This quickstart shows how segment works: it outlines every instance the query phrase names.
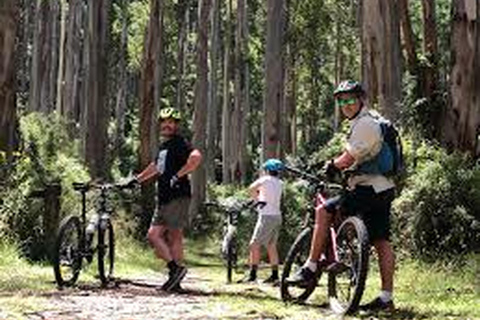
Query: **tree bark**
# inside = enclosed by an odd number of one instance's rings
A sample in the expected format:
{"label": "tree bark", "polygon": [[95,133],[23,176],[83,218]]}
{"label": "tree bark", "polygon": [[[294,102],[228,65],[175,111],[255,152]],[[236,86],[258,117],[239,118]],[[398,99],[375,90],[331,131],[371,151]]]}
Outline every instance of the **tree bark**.
{"label": "tree bark", "polygon": [[49,38],[50,44],[50,61],[49,72],[48,99],[48,112],[53,112],[56,107],[56,100],[57,86],[59,75],[59,58],[60,36],[60,13],[61,7],[60,0],[51,0],[51,8],[49,20],[51,25],[51,33]]}
{"label": "tree bark", "polygon": [[129,23],[128,10],[128,0],[122,0],[121,5],[121,13],[122,29],[120,49],[119,68],[119,84],[117,92],[116,106],[115,108],[117,133],[115,138],[116,140],[115,145],[116,153],[119,154],[124,142],[125,132],[125,117],[127,106],[127,63],[128,47],[127,49],[128,41],[128,27]]}
{"label": "tree bark", "polygon": [[451,94],[452,103],[447,111],[444,126],[444,135],[446,144],[451,148],[469,152],[477,157],[480,153],[480,146],[479,142],[480,130],[480,4],[475,0],[456,0],[452,2],[453,17],[452,34],[452,51]]}
{"label": "tree bark", "polygon": [[232,0],[227,0],[226,5],[227,5],[226,14],[225,34],[224,57],[223,91],[222,125],[222,169],[223,183],[230,183],[232,179],[229,168],[231,161],[231,131],[230,127],[231,123],[230,115],[231,115],[230,87],[231,55],[231,20]]}
{"label": "tree bark", "polygon": [[364,0],[361,6],[362,14],[361,20],[362,44],[362,74],[363,80],[367,93],[367,102],[371,107],[378,101],[379,108],[385,116],[395,121],[399,113],[398,104],[401,100],[401,61],[399,25],[397,0],[388,1],[378,0]]}
{"label": "tree bark", "polygon": [[281,153],[280,146],[281,131],[280,124],[280,110],[282,109],[283,95],[283,58],[282,54],[283,36],[283,24],[284,4],[284,0],[267,0],[267,27],[266,50],[265,66],[266,80],[266,89],[263,110],[264,110],[262,128],[262,162],[267,159],[279,157]]}
{"label": "tree bark", "polygon": [[73,133],[74,124],[79,120],[80,110],[80,101],[81,91],[80,74],[82,70],[83,45],[82,30],[84,25],[83,2],[82,0],[69,0],[68,16],[67,37],[65,47],[65,72],[63,90],[61,104],[61,114],[63,114],[69,122],[70,133]]}
{"label": "tree bark", "polygon": [[215,181],[216,155],[217,149],[218,113],[217,109],[218,107],[218,101],[217,97],[218,83],[217,79],[218,67],[219,41],[220,42],[219,34],[220,12],[220,0],[212,0],[211,25],[210,39],[211,37],[210,55],[209,91],[208,108],[207,143],[206,158],[207,173],[209,181]]}
{"label": "tree bark", "polygon": [[88,3],[89,26],[87,35],[88,47],[88,60],[86,74],[86,105],[84,135],[85,135],[85,157],[90,173],[93,178],[105,178],[107,175],[106,155],[107,147],[107,127],[109,114],[106,100],[107,74],[107,51],[108,45],[110,2],[109,0],[95,0]]}
{"label": "tree bark", "polygon": [[59,58],[57,81],[56,86],[56,110],[58,115],[63,115],[62,105],[63,99],[63,84],[65,73],[64,65],[65,59],[65,47],[66,25],[66,2],[61,0],[60,1],[60,29],[59,50],[58,54]]}
{"label": "tree bark", "polygon": [[242,134],[245,134],[245,129],[246,123],[245,118],[248,114],[245,113],[245,88],[246,72],[245,68],[246,62],[245,54],[246,48],[245,34],[246,8],[246,0],[237,0],[237,5],[235,43],[235,57],[234,80],[234,86],[235,96],[231,127],[232,133],[232,138],[231,142],[232,148],[232,161],[230,164],[230,175],[236,183],[240,183],[244,178],[245,173],[241,170],[246,166],[243,164],[246,148]]}
{"label": "tree bark", "polygon": [[29,106],[29,111],[37,111],[48,112],[50,100],[48,100],[49,94],[49,74],[51,59],[51,53],[50,42],[51,28],[50,17],[51,5],[50,1],[37,0],[36,11],[36,21],[34,33],[32,60],[32,70],[30,91]]}
{"label": "tree bark", "polygon": [[185,52],[185,45],[187,42],[187,20],[189,12],[190,0],[185,0],[178,3],[177,19],[178,23],[178,31],[177,66],[177,80],[176,101],[176,105],[178,110],[185,110],[186,106],[185,105],[184,74],[185,72],[184,68]]}
{"label": "tree bark", "polygon": [[[193,145],[203,153],[205,152],[207,114],[208,92],[208,19],[210,10],[211,0],[198,0],[199,12],[198,10],[199,18],[197,48],[197,76],[195,84],[195,104],[193,126],[194,135],[193,138]],[[201,163],[197,170],[192,175],[192,197],[189,216],[194,217],[198,214],[199,210],[205,199],[206,185],[206,168],[204,163]]]}
{"label": "tree bark", "polygon": [[0,25],[0,151],[6,151],[10,153],[14,150],[16,137],[16,107],[15,92],[16,88],[15,73],[15,42],[18,20],[18,8],[15,0],[3,0],[0,4],[0,21],[3,21]]}
{"label": "tree bark", "polygon": [[411,21],[409,11],[409,5],[408,0],[398,0],[398,11],[400,16],[401,26],[401,30],[402,38],[406,54],[407,67],[411,75],[414,75],[418,76],[418,64],[416,50],[416,41],[415,36],[412,29]]}
{"label": "tree bark", "polygon": [[142,65],[140,100],[140,164],[143,169],[152,161],[156,151],[152,146],[156,144],[152,136],[151,131],[157,129],[157,124],[155,114],[155,102],[154,104],[156,80],[155,82],[155,69],[157,58],[156,54],[157,42],[161,38],[157,35],[162,31],[159,23],[160,19],[161,7],[164,3],[160,0],[150,0],[150,17],[145,41]]}

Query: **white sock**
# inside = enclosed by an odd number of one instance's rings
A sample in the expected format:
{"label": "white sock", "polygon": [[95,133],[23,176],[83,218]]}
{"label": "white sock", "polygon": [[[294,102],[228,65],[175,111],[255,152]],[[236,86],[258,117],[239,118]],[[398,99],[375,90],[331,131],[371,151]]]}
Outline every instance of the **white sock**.
{"label": "white sock", "polygon": [[386,303],[392,300],[392,293],[393,292],[389,291],[382,290],[379,296],[380,299],[385,303]]}
{"label": "white sock", "polygon": [[316,272],[317,268],[317,261],[313,261],[309,259],[308,259],[305,264],[305,266],[311,270],[312,272]]}

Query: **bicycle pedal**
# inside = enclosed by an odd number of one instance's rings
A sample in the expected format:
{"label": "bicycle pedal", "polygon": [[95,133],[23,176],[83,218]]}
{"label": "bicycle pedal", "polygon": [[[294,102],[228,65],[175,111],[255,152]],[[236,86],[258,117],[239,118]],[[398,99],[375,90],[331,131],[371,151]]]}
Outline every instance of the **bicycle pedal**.
{"label": "bicycle pedal", "polygon": [[337,274],[343,273],[344,272],[350,269],[350,267],[349,267],[343,263],[339,262],[334,262],[332,263],[326,267],[326,271],[330,273]]}

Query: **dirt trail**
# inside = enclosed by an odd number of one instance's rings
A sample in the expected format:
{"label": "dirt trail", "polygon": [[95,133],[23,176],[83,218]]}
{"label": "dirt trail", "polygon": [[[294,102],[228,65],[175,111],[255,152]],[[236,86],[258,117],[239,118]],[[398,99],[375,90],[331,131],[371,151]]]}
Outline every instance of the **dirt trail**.
{"label": "dirt trail", "polygon": [[184,293],[167,293],[159,290],[163,280],[153,279],[136,279],[124,280],[120,279],[107,288],[91,285],[81,285],[74,289],[70,289],[50,292],[43,295],[49,303],[44,306],[44,310],[25,314],[31,320],[43,319],[54,320],[60,319],[65,320],[81,320],[85,319],[92,320],[116,319],[120,320],[161,319],[201,319],[216,318],[222,315],[210,317],[206,312],[209,292],[200,291],[195,289],[199,280],[192,276],[184,280]]}

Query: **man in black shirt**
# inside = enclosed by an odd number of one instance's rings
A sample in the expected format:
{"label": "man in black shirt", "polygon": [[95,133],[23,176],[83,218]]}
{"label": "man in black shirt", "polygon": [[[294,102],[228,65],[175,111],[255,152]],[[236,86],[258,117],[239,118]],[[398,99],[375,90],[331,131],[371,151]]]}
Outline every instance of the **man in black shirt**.
{"label": "man in black shirt", "polygon": [[187,271],[185,267],[180,264],[183,259],[183,229],[188,219],[188,212],[191,194],[190,185],[188,174],[195,170],[201,162],[202,156],[199,150],[195,149],[182,137],[178,133],[178,123],[181,119],[179,112],[172,108],[166,108],[161,110],[159,118],[160,126],[160,132],[163,142],[160,146],[155,161],[151,162],[143,171],[134,178],[135,182],[142,183],[157,176],[157,206],[148,233],[148,238],[154,249],[156,256],[166,261],[169,269],[169,277],[162,287],[165,291],[176,290]]}

